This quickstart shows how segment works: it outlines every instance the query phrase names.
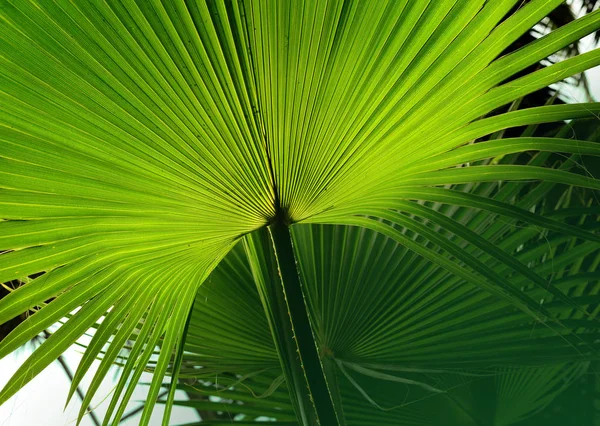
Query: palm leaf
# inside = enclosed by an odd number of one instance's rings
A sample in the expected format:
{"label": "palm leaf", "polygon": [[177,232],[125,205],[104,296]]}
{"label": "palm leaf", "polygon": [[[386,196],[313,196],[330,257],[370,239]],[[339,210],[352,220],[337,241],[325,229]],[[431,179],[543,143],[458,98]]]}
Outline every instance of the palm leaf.
{"label": "palm leaf", "polygon": [[[97,329],[72,383],[75,389],[97,356],[103,359],[83,402],[85,408],[124,346],[129,350],[104,423],[118,423],[144,368],[155,370],[141,422],[147,425],[165,374],[173,376],[163,424],[167,424],[178,378],[228,377],[235,399],[263,393],[276,395],[282,411],[256,401],[239,414],[271,413],[273,418],[290,423],[290,405],[300,424],[435,424],[434,405],[460,423],[487,421],[500,425],[519,421],[547,405],[563,388],[558,382],[576,380],[598,355],[597,326],[598,202],[592,195],[600,183],[584,166],[600,153],[594,131],[572,122],[581,133],[536,134],[537,124],[595,117],[600,105],[548,105],[518,111],[518,99],[600,64],[599,49],[529,72],[524,70],[600,28],[600,11],[589,13],[502,57],[508,47],[563,2],[535,0],[515,9],[518,1],[238,2],[89,1],[85,2],[4,2],[0,7],[0,243],[0,283],[42,274],[0,300],[0,323],[42,306],[0,344],[0,358],[66,316],[64,323],[26,362],[0,394],[3,403],[93,326]],[[484,385],[498,394],[494,416],[483,415],[487,403],[470,397],[474,375],[493,375]],[[411,405],[397,398],[397,386],[408,386],[415,400]],[[520,137],[501,138],[504,129],[530,125]],[[517,389],[524,404],[508,410]],[[509,112],[497,114],[498,108],[512,103]],[[238,389],[247,380],[248,392]]]}

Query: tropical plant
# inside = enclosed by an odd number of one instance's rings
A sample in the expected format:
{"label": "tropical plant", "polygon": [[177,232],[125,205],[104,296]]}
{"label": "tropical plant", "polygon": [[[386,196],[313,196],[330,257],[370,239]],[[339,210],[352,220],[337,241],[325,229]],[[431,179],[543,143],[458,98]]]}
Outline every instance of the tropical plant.
{"label": "tropical plant", "polygon": [[[173,404],[189,405],[208,413],[202,424],[253,424],[266,417],[282,425],[507,425],[534,419],[569,386],[594,373],[600,342],[598,330],[600,244],[597,189],[599,103],[549,105],[520,109],[520,98],[600,64],[600,49],[584,53],[537,70],[527,68],[600,28],[600,11],[591,12],[508,54],[506,48],[563,3],[557,0],[518,0],[354,1],[137,1],[33,2],[16,0],[0,2],[0,282],[33,279],[0,299],[0,324],[30,310],[35,310],[0,343],[1,358],[60,320],[63,324],[27,360],[0,394],[2,404],[91,328],[93,336],[74,376],[71,397],[96,358],[102,359],[83,400],[80,420],[113,363],[123,367],[103,424],[117,424],[145,368],[154,372],[140,424],[148,424],[166,373],[171,376],[163,424],[167,424]],[[191,401],[174,401],[178,387],[189,393]],[[519,128],[518,136],[506,137],[510,128]],[[561,123],[549,130],[537,125]]]}

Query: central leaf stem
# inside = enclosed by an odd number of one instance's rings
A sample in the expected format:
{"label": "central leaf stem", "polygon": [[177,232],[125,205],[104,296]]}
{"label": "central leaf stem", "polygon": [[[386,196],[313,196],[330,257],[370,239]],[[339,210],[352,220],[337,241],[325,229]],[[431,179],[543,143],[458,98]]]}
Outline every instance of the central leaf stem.
{"label": "central leaf stem", "polygon": [[[344,426],[340,398],[332,399],[327,378],[336,379],[328,369],[329,376],[326,376],[313,330],[305,296],[305,291],[298,273],[288,215],[277,207],[276,214],[268,228],[262,228],[244,237],[245,248],[256,286],[263,305],[297,419],[301,426]],[[326,362],[325,368],[332,364]]]}
{"label": "central leaf stem", "polygon": [[273,244],[285,300],[304,375],[320,424],[324,426],[340,424],[329,389],[327,381],[312,328],[303,289],[298,272],[290,230],[287,224],[287,217],[283,211],[281,216],[277,217],[274,223],[269,226],[269,230]]}

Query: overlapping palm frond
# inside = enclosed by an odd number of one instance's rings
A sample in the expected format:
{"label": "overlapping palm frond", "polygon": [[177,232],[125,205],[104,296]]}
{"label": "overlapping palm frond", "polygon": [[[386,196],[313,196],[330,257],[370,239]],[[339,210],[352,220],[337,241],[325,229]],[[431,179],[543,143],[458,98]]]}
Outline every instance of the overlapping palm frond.
{"label": "overlapping palm frond", "polygon": [[[179,376],[194,383],[198,408],[236,414],[222,421],[248,423],[267,415],[285,424],[358,425],[436,424],[447,418],[447,424],[515,424],[542,409],[571,382],[580,379],[598,357],[597,288],[600,238],[598,230],[597,134],[585,119],[597,120],[600,104],[548,105],[518,110],[516,103],[526,95],[600,64],[600,50],[589,51],[533,72],[527,68],[600,28],[600,11],[591,12],[508,54],[506,49],[561,4],[560,0],[440,1],[266,1],[262,2],[91,1],[82,3],[7,1],[0,6],[0,283],[43,274],[0,300],[0,323],[44,304],[0,344],[0,358],[64,317],[69,318],[25,363],[0,394],[3,403],[93,326],[97,328],[72,383],[74,390],[97,357],[103,358],[83,401],[86,408],[124,346],[130,349],[103,424],[117,424],[145,367],[153,368],[154,376],[140,424],[147,424],[166,373],[172,374],[164,424],[168,423]],[[556,135],[535,131],[538,124],[573,120]],[[525,133],[504,138],[506,129],[524,127]],[[512,103],[515,107],[497,115],[499,108]]]}
{"label": "overlapping palm frond", "polygon": [[[571,234],[568,223],[552,229],[550,220],[535,227],[522,225],[532,209],[548,216],[572,215],[569,221],[580,224],[579,230],[598,227],[594,217],[578,216],[587,210],[580,202],[590,198],[573,187],[544,183],[493,183],[449,187],[456,195],[445,202],[413,202],[417,212],[441,214],[485,239],[489,246],[477,247],[448,232],[446,220],[423,223],[481,261],[496,275],[536,302],[535,318],[516,309],[514,303],[503,303],[479,286],[481,281],[469,282],[427,258],[388,237],[363,228],[339,226],[295,225],[293,233],[305,295],[322,359],[336,385],[330,390],[340,395],[346,420],[352,424],[441,424],[443,418],[445,424],[512,424],[537,413],[583,374],[595,375],[587,360],[597,357],[597,293],[599,252],[576,236]],[[246,422],[245,402],[233,403],[239,392],[259,394],[280,374],[273,347],[257,336],[267,335],[268,324],[263,321],[242,321],[247,313],[261,310],[250,274],[239,246],[221,264],[199,295],[195,306],[206,316],[191,323],[203,338],[197,347],[189,346],[187,374],[209,383],[201,394],[211,395],[210,388],[220,381],[223,390],[211,394],[224,397],[242,422]],[[494,159],[503,164],[527,161],[532,164],[557,161],[565,169],[584,163],[534,152]],[[426,232],[412,232],[407,226],[401,230],[402,237],[432,251],[441,259],[453,259],[425,238]],[[497,207],[510,198],[514,207],[493,215],[481,209],[482,204],[468,202],[484,197],[489,206]],[[253,399],[263,416],[278,419],[280,407]],[[500,250],[527,267],[525,275],[503,263],[496,250]],[[241,353],[248,358],[243,364],[227,365]],[[253,389],[253,379],[263,377],[262,385]],[[222,305],[216,295],[225,295],[229,303]],[[547,286],[540,288],[534,281],[543,279]],[[194,396],[195,387],[181,386]],[[539,319],[542,311],[547,311],[549,318]],[[571,124],[570,129],[581,130],[579,125]],[[216,296],[214,312],[210,299]],[[416,213],[410,218],[420,223]],[[407,205],[402,211],[413,213]]]}

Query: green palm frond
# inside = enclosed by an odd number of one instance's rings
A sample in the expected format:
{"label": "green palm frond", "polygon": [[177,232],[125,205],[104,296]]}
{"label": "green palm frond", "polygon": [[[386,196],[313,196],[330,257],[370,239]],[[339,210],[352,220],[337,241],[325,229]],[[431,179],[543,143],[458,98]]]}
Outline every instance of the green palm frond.
{"label": "green palm frond", "polygon": [[63,324],[23,365],[0,394],[2,404],[91,328],[95,329],[73,381],[70,397],[97,358],[102,359],[82,403],[80,421],[112,364],[122,368],[103,424],[117,424],[145,368],[155,372],[140,422],[147,425],[166,374],[172,377],[163,424],[168,424],[177,387],[201,396],[186,404],[211,413],[221,404],[237,417],[204,422],[250,424],[265,416],[284,424],[323,425],[513,424],[537,415],[563,391],[593,370],[598,354],[599,205],[597,103],[518,108],[523,97],[600,64],[598,48],[532,71],[531,66],[600,29],[600,11],[593,11],[516,50],[506,50],[563,2],[559,0],[381,1],[102,1],[56,2],[5,1],[0,6],[0,282],[29,281],[0,300],[0,324],[31,310],[36,310],[0,343],[1,358],[55,323]]}

